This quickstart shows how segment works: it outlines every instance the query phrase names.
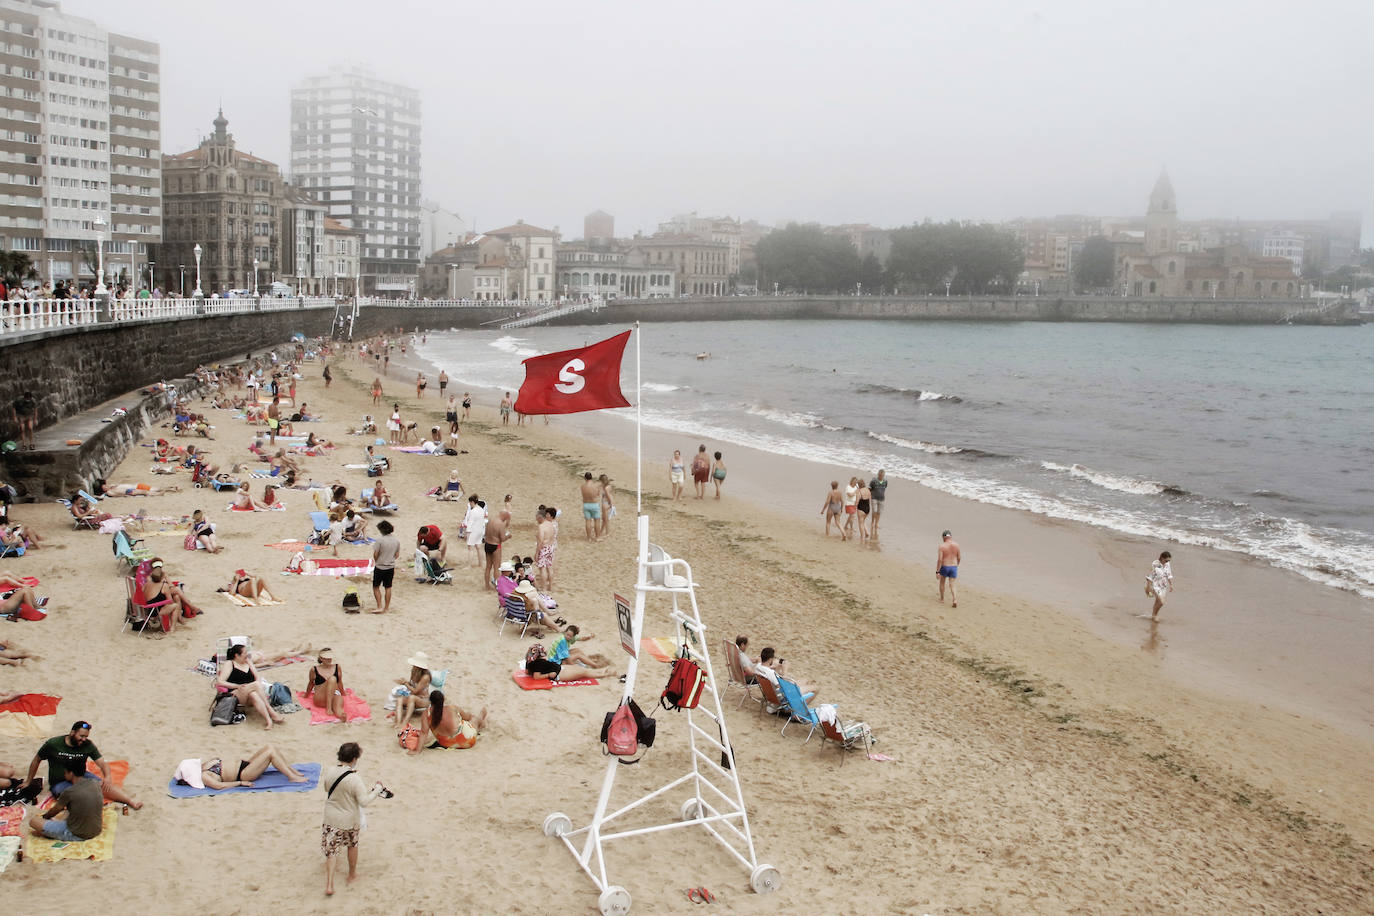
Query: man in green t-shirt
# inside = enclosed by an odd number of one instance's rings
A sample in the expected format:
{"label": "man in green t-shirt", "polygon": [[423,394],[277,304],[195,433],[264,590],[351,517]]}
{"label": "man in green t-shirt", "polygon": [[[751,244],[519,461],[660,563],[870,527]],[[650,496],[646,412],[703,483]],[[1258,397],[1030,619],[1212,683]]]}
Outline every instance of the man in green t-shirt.
{"label": "man in green t-shirt", "polygon": [[55,803],[45,811],[34,814],[29,823],[33,835],[65,842],[80,842],[97,837],[102,832],[103,802],[101,789],[98,780],[83,778],[85,767],[84,758],[67,757],[62,765],[62,777],[58,783],[68,786],[57,795]]}
{"label": "man in green t-shirt", "polygon": [[[59,797],[63,790],[71,786],[66,774],[68,765],[73,765],[76,773],[81,774],[85,779],[94,780],[101,786],[105,798],[128,805],[135,810],[142,808],[142,803],[135,800],[111,782],[109,765],[89,738],[91,726],[87,721],[75,722],[68,734],[49,739],[43,743],[31,762],[28,771],[25,788],[33,784],[40,765],[45,760],[49,765],[49,790],[54,798]],[[87,773],[87,759],[94,761],[101,772],[103,779]]]}

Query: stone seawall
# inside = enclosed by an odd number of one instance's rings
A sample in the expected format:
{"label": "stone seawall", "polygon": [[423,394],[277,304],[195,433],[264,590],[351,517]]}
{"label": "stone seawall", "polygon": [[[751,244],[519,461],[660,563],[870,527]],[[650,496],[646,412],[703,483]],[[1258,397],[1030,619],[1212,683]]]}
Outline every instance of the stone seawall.
{"label": "stone seawall", "polygon": [[1009,321],[1082,321],[1087,322],[1249,324],[1358,324],[1359,318],[1354,302],[1322,307],[1314,300],[1239,300],[1207,299],[1173,300],[1117,298],[983,297],[772,297],[762,296],[615,302],[596,313],[580,313],[552,322],[561,324],[622,323],[637,321],[808,319]]}

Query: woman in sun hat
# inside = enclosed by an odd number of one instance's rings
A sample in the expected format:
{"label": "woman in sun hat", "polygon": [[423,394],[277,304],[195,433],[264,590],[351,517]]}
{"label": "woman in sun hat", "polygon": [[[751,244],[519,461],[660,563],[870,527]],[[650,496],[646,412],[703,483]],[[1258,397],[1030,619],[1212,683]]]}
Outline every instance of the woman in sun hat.
{"label": "woman in sun hat", "polygon": [[393,693],[397,700],[396,709],[396,726],[400,729],[405,728],[414,712],[427,710],[431,678],[430,661],[424,651],[418,651],[406,662],[412,667],[407,677],[396,680],[398,687]]}

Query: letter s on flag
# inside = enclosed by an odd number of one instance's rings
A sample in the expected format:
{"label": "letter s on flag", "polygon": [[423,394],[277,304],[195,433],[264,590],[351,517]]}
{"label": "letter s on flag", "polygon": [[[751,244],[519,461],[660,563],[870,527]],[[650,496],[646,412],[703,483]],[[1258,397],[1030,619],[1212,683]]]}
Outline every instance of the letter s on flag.
{"label": "letter s on flag", "polygon": [[526,378],[519,391],[514,408],[517,412],[529,415],[546,414],[562,414],[631,406],[620,389],[620,370],[624,349],[631,332],[627,331],[587,347],[542,355],[524,360]]}

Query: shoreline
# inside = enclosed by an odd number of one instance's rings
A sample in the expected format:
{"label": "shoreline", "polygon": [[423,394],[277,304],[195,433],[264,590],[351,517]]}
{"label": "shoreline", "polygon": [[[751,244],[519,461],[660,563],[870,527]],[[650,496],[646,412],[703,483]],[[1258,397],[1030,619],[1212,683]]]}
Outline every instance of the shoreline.
{"label": "shoreline", "polygon": [[[1160,541],[957,497],[890,474],[889,501],[882,525],[881,551],[916,569],[931,565],[942,528],[952,528],[966,555],[960,587],[1014,601],[1028,601],[1068,618],[1111,645],[1145,652],[1174,684],[1199,688],[1229,701],[1255,702],[1336,726],[1358,740],[1374,743],[1374,609],[1374,602],[1349,591],[1322,585],[1244,554]],[[731,474],[725,492],[758,507],[768,506],[823,538],[824,525],[817,511],[831,478],[845,480],[859,470],[733,444],[722,446],[705,441],[709,452],[722,447]],[[634,462],[633,409],[558,416],[551,423],[593,446],[610,449]],[[645,491],[667,491],[665,459],[677,447],[690,459],[698,440],[686,434],[647,429],[643,432]],[[1143,597],[1141,584],[1151,561],[1161,549],[1172,549],[1177,586],[1155,629],[1148,620],[1151,601]],[[435,377],[439,369],[410,350],[405,368]],[[633,473],[616,483],[619,494],[633,493]],[[931,578],[917,576],[913,588],[934,590]],[[939,621],[957,629],[958,618],[952,612]],[[485,389],[495,404],[503,390]]]}
{"label": "shoreline", "polygon": [[[1176,689],[1141,652],[1116,648],[1054,610],[984,590],[982,567],[970,556],[970,586],[955,618],[918,585],[928,574],[921,540],[915,559],[823,541],[780,508],[753,506],[739,486],[720,502],[670,504],[649,478],[645,493],[655,541],[693,564],[710,645],[745,632],[756,646],[773,645],[847,717],[871,724],[884,761],[828,746],[727,693],[725,711],[760,859],[782,872],[783,889],[765,897],[749,891],[748,872],[694,831],[647,834],[611,847],[607,872],[647,912],[693,912],[682,887],[707,885],[733,913],[868,912],[974,913],[1336,911],[1367,910],[1374,829],[1370,747],[1320,723]],[[173,517],[203,507],[221,528],[224,554],[183,552],[178,531],[141,533],[207,614],[163,639],[119,633],[125,594],[110,566],[108,537],[72,530],[56,504],[17,507],[50,542],[9,567],[39,577],[52,600],[46,621],[6,628],[46,660],[4,671],[9,687],[62,694],[58,723],[85,718],[106,758],[131,761],[127,787],[146,807],[119,822],[115,857],[107,862],[21,863],[5,874],[18,901],[122,887],[118,911],[195,907],[210,883],[243,888],[240,909],[318,913],[449,912],[456,882],[446,869],[415,869],[415,824],[428,823],[433,837],[462,836],[464,885],[482,888],[485,909],[526,913],[549,906],[595,913],[597,893],[562,847],[538,828],[552,809],[584,823],[607,765],[595,735],[621,693],[611,677],[594,687],[522,692],[509,675],[531,639],[496,631],[491,600],[461,543],[449,548],[453,585],[425,586],[399,571],[392,615],[343,614],[339,579],[279,574],[289,554],[262,546],[310,532],[308,494],[285,490],[286,512],[230,513],[217,493],[189,490],[116,503],[114,509]],[[402,507],[395,521],[404,544],[419,523],[456,531],[460,508],[421,497],[457,466],[470,491],[515,497],[514,551],[532,553],[534,504],[564,506],[556,589],[561,614],[602,634],[591,645],[623,668],[610,595],[634,582],[633,490],[618,489],[618,519],[606,541],[587,543],[574,511],[581,468],[605,468],[621,485],[633,477],[633,458],[578,436],[570,422],[501,429],[495,404],[479,395],[456,459],[394,453],[385,484]],[[362,775],[395,787],[395,797],[369,807],[358,880],[326,899],[317,836],[324,791],[176,800],[166,797],[167,777],[183,756],[243,756],[268,741],[293,762],[330,762],[341,741],[363,744]],[[275,652],[306,642],[332,647],[351,689],[372,705],[371,721],[315,725],[301,712],[266,733],[255,713],[243,725],[216,729],[206,723],[210,681],[187,669],[226,634],[252,634],[256,647]],[[473,749],[405,755],[383,710],[386,694],[417,649],[451,672],[443,690],[465,708],[489,707],[489,724]],[[340,450],[302,461],[313,480],[340,479],[353,492],[370,484],[355,463],[365,440],[345,433],[369,408],[370,366],[336,358],[332,389],[322,390],[319,362],[305,364],[300,395],[326,418],[308,429],[336,440]],[[616,805],[680,776],[688,766],[686,714],[657,712],[659,741],[635,768],[617,767]],[[265,576],[283,606],[239,608],[212,593],[239,566]],[[409,379],[392,377],[385,387],[422,429],[443,415],[436,385],[417,403]],[[232,857],[205,857],[202,838],[221,835],[229,823],[253,823],[254,849]],[[214,460],[236,461],[254,430],[217,411]],[[645,659],[636,698],[648,710],[669,668]],[[0,735],[0,759],[24,765],[37,742]],[[147,455],[138,447],[121,463],[119,480],[145,479]],[[654,598],[643,635],[671,635],[662,601]],[[262,672],[299,690],[309,665],[297,664]],[[648,804],[642,814],[676,819],[679,796]],[[1075,675],[1062,683],[1034,662],[1043,654]],[[1113,694],[1117,679],[1136,679],[1147,699]],[[739,455],[726,487],[751,476]],[[1024,664],[1013,664],[999,647],[1019,644]]]}

